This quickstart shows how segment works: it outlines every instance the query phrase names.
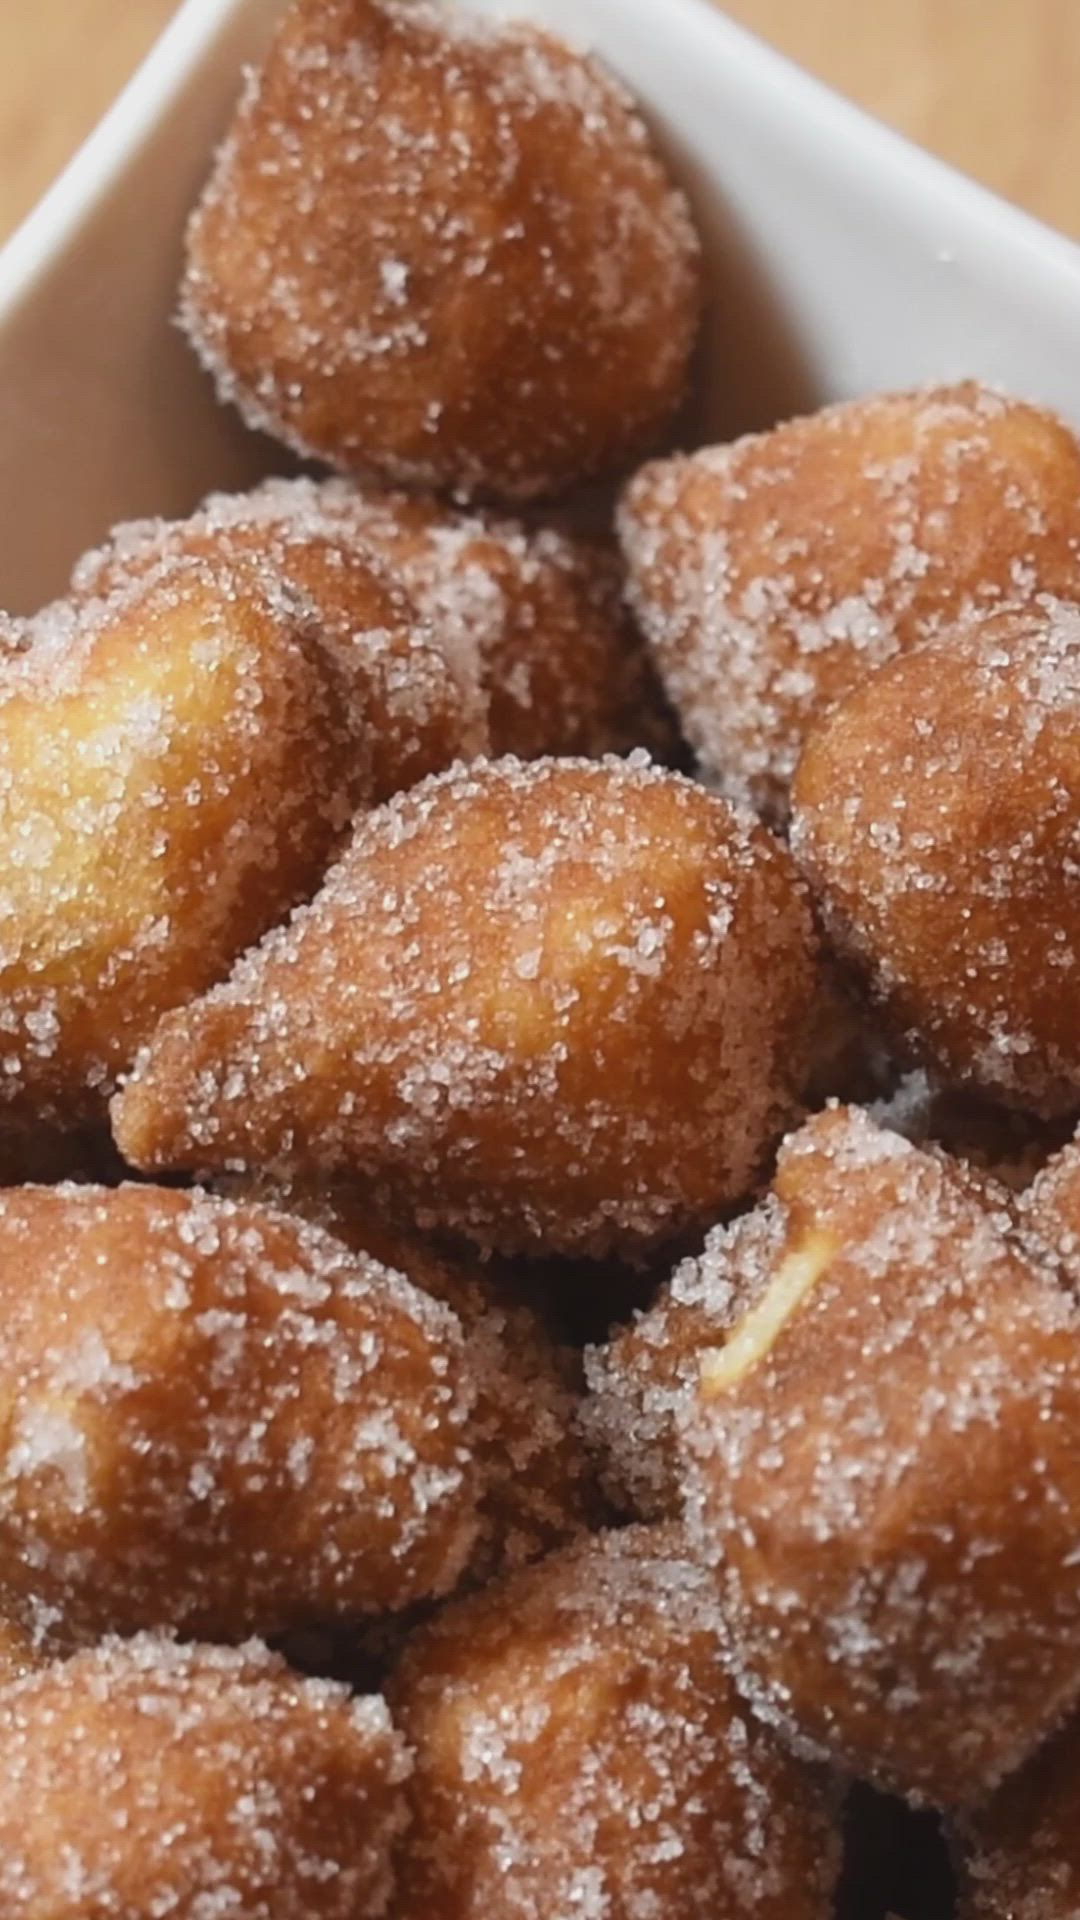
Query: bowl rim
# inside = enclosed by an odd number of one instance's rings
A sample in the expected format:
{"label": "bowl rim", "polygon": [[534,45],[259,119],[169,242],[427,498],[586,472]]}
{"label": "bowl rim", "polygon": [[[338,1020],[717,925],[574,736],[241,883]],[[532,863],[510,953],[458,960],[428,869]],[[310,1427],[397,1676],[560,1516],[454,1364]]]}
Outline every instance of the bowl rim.
{"label": "bowl rim", "polygon": [[124,86],[58,174],[0,249],[0,324],[43,277],[119,181],[172,102],[183,91],[226,24],[243,9],[248,0],[183,0]]}

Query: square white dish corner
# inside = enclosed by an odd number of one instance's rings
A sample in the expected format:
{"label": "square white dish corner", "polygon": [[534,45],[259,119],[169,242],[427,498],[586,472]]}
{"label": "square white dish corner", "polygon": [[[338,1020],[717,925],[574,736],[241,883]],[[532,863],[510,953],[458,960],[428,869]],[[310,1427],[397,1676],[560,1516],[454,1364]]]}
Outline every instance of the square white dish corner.
{"label": "square white dish corner", "polygon": [[[1057,407],[1080,425],[1080,249],[887,131],[734,25],[708,0],[471,0],[486,13],[528,15],[595,49],[637,93],[691,197],[707,250],[711,296],[702,390],[691,428],[698,443],[759,426],[834,398],[971,374]],[[96,132],[0,256],[0,607],[26,612],[63,589],[73,558],[123,516],[187,512],[208,488],[243,484],[275,464],[274,449],[250,436],[221,408],[172,322],[184,224],[234,100],[244,62],[256,58],[283,0],[188,0]]]}

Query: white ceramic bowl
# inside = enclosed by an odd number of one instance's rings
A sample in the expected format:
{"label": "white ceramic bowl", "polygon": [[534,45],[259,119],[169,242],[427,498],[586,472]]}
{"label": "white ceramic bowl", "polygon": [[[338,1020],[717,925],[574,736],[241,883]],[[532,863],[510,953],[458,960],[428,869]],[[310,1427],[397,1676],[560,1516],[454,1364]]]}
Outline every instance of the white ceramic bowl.
{"label": "white ceramic bowl", "polygon": [[[713,303],[695,439],[717,438],[844,395],[971,373],[1057,406],[1080,424],[1080,250],[886,131],[731,24],[708,0],[472,0],[488,13],[527,14],[595,47],[641,97],[692,197],[709,256]],[[149,58],[79,155],[0,256],[0,606],[28,611],[63,587],[72,558],[124,515],[187,511],[209,487],[241,484],[281,460],[220,407],[171,322],[185,220],[235,96],[242,62],[256,56],[282,0],[187,0]]]}

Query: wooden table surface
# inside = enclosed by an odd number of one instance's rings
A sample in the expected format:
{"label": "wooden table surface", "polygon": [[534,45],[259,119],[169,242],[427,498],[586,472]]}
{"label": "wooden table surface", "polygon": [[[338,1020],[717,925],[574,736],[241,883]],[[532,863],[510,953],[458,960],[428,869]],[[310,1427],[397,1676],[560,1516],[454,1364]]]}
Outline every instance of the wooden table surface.
{"label": "wooden table surface", "polygon": [[[1080,0],[728,0],[728,11],[876,113],[1060,228],[1080,239],[1080,115],[1074,106],[1080,76]],[[177,0],[36,0],[27,8],[10,1],[0,8],[0,238],[24,213],[89,128],[174,9]],[[653,0],[660,15],[666,0]]]}

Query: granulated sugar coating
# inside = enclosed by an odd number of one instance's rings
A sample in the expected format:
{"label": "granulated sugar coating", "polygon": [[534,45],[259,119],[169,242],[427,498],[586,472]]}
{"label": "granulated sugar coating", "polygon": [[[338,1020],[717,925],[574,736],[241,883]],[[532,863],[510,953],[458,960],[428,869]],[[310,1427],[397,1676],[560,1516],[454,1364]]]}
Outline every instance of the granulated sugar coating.
{"label": "granulated sugar coating", "polygon": [[966,611],[1029,601],[1037,591],[1080,595],[1080,443],[1057,417],[968,382],[957,386],[853,401],[738,442],[649,466],[631,482],[621,506],[620,529],[630,573],[630,596],[688,740],[725,791],[781,818],[803,742],[830,707],[891,656],[953,626]]}
{"label": "granulated sugar coating", "polygon": [[1080,1142],[1074,1140],[1050,1160],[1021,1197],[1020,1212],[1022,1225],[1036,1249],[1058,1266],[1064,1280],[1075,1293],[1080,1294]]}
{"label": "granulated sugar coating", "polygon": [[[688,205],[619,81],[499,0],[280,0],[189,228],[179,319],[222,400],[323,469],[208,498],[184,521],[132,520],[76,564],[67,597],[27,620],[0,613],[0,1920],[883,1920],[1057,1920],[1080,1916],[1080,539],[1080,439],[1055,415],[970,382],[852,401],[721,447],[655,460],[684,398],[706,290]],[[585,534],[621,487],[615,536]]]}
{"label": "granulated sugar coating", "polygon": [[558,491],[599,471],[624,467],[656,440],[681,400],[699,315],[699,252],[684,200],[673,188],[629,97],[605,71],[548,34],[520,22],[501,26],[424,0],[296,0],[282,22],[262,73],[252,76],[189,232],[182,321],[224,398],[301,453],[400,482],[520,499]]}
{"label": "granulated sugar coating", "polygon": [[481,1468],[484,1487],[478,1506],[480,1529],[467,1571],[469,1582],[478,1582],[537,1558],[601,1520],[603,1504],[591,1460],[575,1423],[581,1403],[580,1356],[555,1345],[537,1311],[499,1286],[484,1267],[447,1258],[417,1235],[388,1225],[370,1199],[340,1184],[320,1187],[292,1185],[267,1194],[274,1204],[315,1222],[353,1249],[404,1275],[413,1285],[454,1310],[465,1332],[465,1355],[477,1382],[477,1401],[470,1422],[470,1446]]}
{"label": "granulated sugar coating", "polygon": [[403,586],[395,556],[381,554],[335,504],[332,489],[302,480],[272,482],[250,494],[212,496],[196,514],[184,521],[143,520],[116,526],[105,546],[84,556],[75,569],[71,591],[78,602],[123,590],[126,584],[178,570],[225,564],[292,606],[312,654],[324,656],[336,675],[341,709],[349,724],[353,798],[366,804],[382,801],[429,774],[483,750],[488,743],[487,702],[479,682],[472,636],[435,631]]}
{"label": "granulated sugar coating", "polygon": [[1068,1139],[1072,1129],[1067,1118],[1044,1121],[1020,1109],[1001,1106],[972,1091],[936,1087],[923,1069],[913,1069],[900,1077],[890,1094],[869,1106],[875,1120],[920,1145],[932,1146],[948,1154],[969,1179],[980,1183],[995,1205],[1016,1210],[1027,1190]]}
{"label": "granulated sugar coating", "polygon": [[36,1648],[34,1638],[31,1632],[10,1620],[0,1618],[0,1689],[31,1671],[40,1663],[41,1657]]}
{"label": "granulated sugar coating", "polygon": [[589,1391],[581,1415],[582,1431],[602,1466],[604,1487],[622,1509],[652,1520],[682,1514],[684,1469],[678,1442],[679,1420],[696,1398],[703,1354],[720,1344],[743,1309],[746,1293],[759,1287],[761,1271],[773,1262],[784,1242],[784,1218],[779,1203],[772,1198],[731,1225],[711,1230],[700,1255],[682,1261],[653,1304],[613,1337],[608,1345],[590,1348],[585,1357]]}
{"label": "granulated sugar coating", "polygon": [[167,564],[98,600],[57,603],[27,625],[25,650],[4,658],[0,686],[0,1106],[68,1126],[103,1115],[107,1095],[163,1011],[197,994],[227,972],[234,958],[314,889],[354,810],[361,764],[334,661],[308,639],[304,608],[279,586],[244,569],[207,562]]}
{"label": "granulated sugar coating", "polygon": [[720,1658],[712,1580],[690,1562],[679,1530],[639,1528],[594,1538],[448,1609],[414,1639],[389,1687],[393,1710],[417,1757],[411,1788],[415,1824],[400,1857],[399,1920],[544,1920],[577,1914],[587,1920],[829,1920],[839,1850],[827,1788],[820,1776],[783,1752],[739,1703]]}
{"label": "granulated sugar coating", "polygon": [[[271,479],[243,502],[244,511],[282,529],[313,516],[352,546],[372,549],[399,575],[459,680],[469,687],[482,713],[491,754],[533,759],[547,753],[596,754],[645,746],[671,755],[677,748],[676,733],[646,652],[623,606],[621,570],[612,549],[604,543],[477,510],[467,513],[428,497],[367,488],[339,479],[320,481]],[[237,511],[237,503],[212,498],[209,512]]]}
{"label": "granulated sugar coating", "polygon": [[956,1832],[956,1850],[961,1866],[961,1888],[957,1920],[1074,1920],[1080,1909],[1080,1726],[1073,1720],[1024,1770],[1006,1784],[981,1813]]}
{"label": "granulated sugar coating", "polygon": [[757,1297],[720,1348],[702,1359],[698,1400],[683,1429],[690,1494],[688,1520],[696,1549],[713,1557],[736,1679],[759,1713],[798,1744],[887,1786],[946,1805],[980,1799],[1021,1762],[1080,1695],[1080,1318],[1052,1273],[1030,1267],[991,1214],[940,1157],[924,1153],[854,1110],[832,1109],[810,1121],[782,1150],[774,1190],[787,1222],[783,1248],[763,1259]]}
{"label": "granulated sugar coating", "polygon": [[1080,608],[1043,598],[1030,608],[970,623],[888,666],[849,697],[810,739],[793,790],[792,848],[815,890],[830,939],[862,972],[892,1030],[947,1083],[976,1086],[1006,1102],[1046,1116],[1076,1112],[1080,1082],[1080,896],[1075,851],[1080,820]]}
{"label": "granulated sugar coating", "polygon": [[746,1193],[792,1109],[802,1032],[816,980],[810,915],[786,851],[752,819],[637,754],[628,761],[484,761],[425,783],[365,820],[316,901],[239,964],[227,985],[161,1025],[113,1109],[118,1143],[138,1167],[250,1168],[376,1177],[402,1212],[497,1248],[601,1253],[647,1246]]}
{"label": "granulated sugar coating", "polygon": [[393,1273],[297,1218],[195,1192],[60,1186],[12,1190],[0,1195],[0,1608],[48,1635],[57,1621],[74,1638],[161,1625],[224,1640],[392,1610],[452,1589],[474,1549],[479,1481],[468,1424],[476,1394],[456,1317]]}
{"label": "granulated sugar coating", "polygon": [[7,1920],[291,1920],[380,1920],[393,1910],[392,1853],[409,1819],[404,1789],[410,1763],[381,1698],[352,1699],[342,1686],[300,1679],[255,1641],[237,1650],[178,1645],[144,1635],[130,1642],[113,1640],[0,1691],[0,1906]]}

